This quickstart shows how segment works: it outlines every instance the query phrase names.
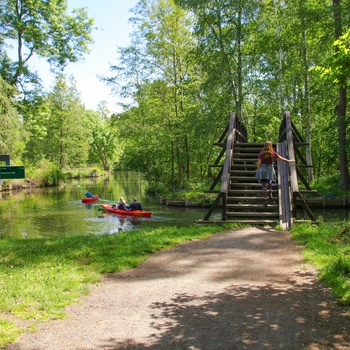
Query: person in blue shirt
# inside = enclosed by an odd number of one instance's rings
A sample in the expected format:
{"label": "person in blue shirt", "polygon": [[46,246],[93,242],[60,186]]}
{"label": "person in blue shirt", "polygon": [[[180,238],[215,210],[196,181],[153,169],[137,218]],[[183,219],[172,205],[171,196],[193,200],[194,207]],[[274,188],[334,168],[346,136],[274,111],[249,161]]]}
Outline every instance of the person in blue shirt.
{"label": "person in blue shirt", "polygon": [[137,198],[134,198],[133,201],[134,202],[130,204],[128,208],[130,209],[128,210],[142,210],[142,206],[141,203],[138,202]]}
{"label": "person in blue shirt", "polygon": [[95,196],[89,191],[91,190],[87,190],[85,194],[85,197],[88,198],[92,198]]}

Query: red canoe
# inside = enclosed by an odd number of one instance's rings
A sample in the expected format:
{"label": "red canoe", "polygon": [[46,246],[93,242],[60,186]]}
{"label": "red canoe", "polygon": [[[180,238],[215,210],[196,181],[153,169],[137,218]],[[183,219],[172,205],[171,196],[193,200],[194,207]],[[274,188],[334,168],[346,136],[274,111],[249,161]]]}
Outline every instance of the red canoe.
{"label": "red canoe", "polygon": [[82,202],[85,203],[90,203],[96,201],[98,199],[98,195],[93,196],[95,197],[89,197],[91,198],[86,197],[82,198]]}
{"label": "red canoe", "polygon": [[103,204],[101,204],[102,207],[109,212],[121,215],[135,216],[142,217],[151,217],[152,213],[152,212],[145,211],[139,210],[121,210],[113,208],[111,205]]}

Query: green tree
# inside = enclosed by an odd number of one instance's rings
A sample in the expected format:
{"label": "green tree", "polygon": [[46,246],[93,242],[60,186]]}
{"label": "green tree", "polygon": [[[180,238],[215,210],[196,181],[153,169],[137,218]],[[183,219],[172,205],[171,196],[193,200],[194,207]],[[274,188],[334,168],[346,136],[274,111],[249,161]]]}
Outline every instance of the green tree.
{"label": "green tree", "polygon": [[26,101],[22,101],[19,105],[21,111],[24,119],[24,126],[28,134],[28,138],[23,156],[25,161],[31,164],[37,164],[46,157],[46,144],[48,129],[49,128],[50,108],[49,102],[47,96],[43,97],[36,96],[38,97],[30,102]]}
{"label": "green tree", "polygon": [[[349,16],[345,1],[337,0],[332,0],[333,22],[333,31],[334,35],[333,52],[324,56],[322,61],[312,68],[321,73],[321,78],[337,87],[337,98],[338,102],[332,111],[336,116],[336,125],[338,144],[338,153],[340,176],[340,186],[345,189],[350,187],[350,181],[348,165],[348,155],[349,149],[347,145],[347,135],[349,127],[347,112],[347,96],[348,80],[350,76],[349,63],[350,59],[349,48]],[[333,106],[334,101],[331,101]]]}
{"label": "green tree", "polygon": [[[191,33],[192,23],[192,17],[185,11],[174,5],[172,0],[159,0],[155,1],[139,1],[134,11],[135,16],[132,20],[137,28],[132,47],[121,50],[121,64],[112,68],[119,76],[107,81],[120,87],[119,92],[123,97],[132,96],[138,106],[128,116],[129,129],[137,128],[140,142],[145,154],[145,165],[148,179],[162,177],[168,179],[171,187],[184,185],[191,178],[191,151],[189,137],[190,128],[194,124],[188,121],[190,105],[194,103],[196,94],[192,92],[198,78],[195,62],[190,54],[195,44]],[[166,158],[163,163],[158,162],[160,149]],[[134,117],[138,118],[133,124],[129,121]],[[154,150],[158,150],[158,155],[151,156]],[[135,111],[139,113],[137,117]]]}
{"label": "green tree", "polygon": [[214,91],[219,91],[221,98],[220,104],[226,108],[225,114],[230,115],[230,112],[234,111],[241,117],[243,117],[243,108],[244,100],[248,93],[245,88],[247,82],[249,78],[250,66],[250,57],[246,53],[245,44],[255,18],[257,2],[248,0],[238,0],[229,2],[222,0],[202,0],[198,1],[190,0],[178,0],[175,2],[192,10],[196,17],[196,22],[194,28],[194,32],[197,37],[199,43],[198,48],[198,56],[200,60],[202,69],[206,72],[207,78],[204,87],[208,97]]}
{"label": "green tree", "polygon": [[115,165],[118,161],[123,149],[123,144],[119,142],[117,128],[111,124],[111,120],[108,116],[107,118],[108,112],[103,104],[100,107],[100,112],[90,111],[86,111],[85,115],[86,125],[89,130],[91,135],[90,142],[89,159],[88,157],[89,164],[99,164],[101,163],[105,171],[109,171],[112,165]]}
{"label": "green tree", "polygon": [[69,62],[75,62],[81,58],[88,50],[88,46],[92,41],[91,33],[93,28],[93,19],[89,18],[86,10],[82,8],[73,10],[72,15],[67,14],[68,5],[66,0],[53,0],[49,1],[39,0],[5,0],[0,2],[0,36],[4,41],[14,45],[17,55],[15,60],[11,62],[3,44],[2,49],[0,72],[1,76],[11,84],[16,85],[21,84],[23,89],[24,83],[33,83],[37,82],[37,78],[34,73],[30,71],[28,64],[29,60],[35,55],[45,58],[49,62],[52,67],[56,67],[62,68]]}
{"label": "green tree", "polygon": [[[115,76],[102,78],[104,82],[111,87],[112,91],[130,103],[120,105],[124,108],[125,112],[120,115],[116,115],[112,116],[112,124],[120,130],[120,134],[119,145],[122,141],[126,150],[121,160],[124,165],[132,169],[144,172],[148,181],[151,182],[151,160],[149,152],[151,148],[149,137],[151,133],[149,129],[149,124],[145,121],[146,115],[144,102],[146,98],[144,95],[144,89],[147,85],[152,74],[149,62],[145,52],[140,34],[134,31],[131,46],[124,48],[119,48],[119,65],[111,65],[111,70]],[[138,147],[139,142],[143,143],[143,147]],[[142,160],[141,164],[135,160]],[[131,157],[125,154],[129,154],[133,153]]]}
{"label": "green tree", "polygon": [[87,161],[89,149],[89,145],[91,141],[91,135],[85,123],[84,116],[85,110],[83,106],[78,92],[75,86],[75,82],[71,80],[68,83],[63,75],[59,75],[52,92],[48,94],[49,110],[49,115],[46,128],[47,132],[45,140],[45,157],[61,168],[70,167],[75,167],[85,165]]}
{"label": "green tree", "polygon": [[1,124],[0,133],[0,154],[10,155],[10,159],[20,159],[25,145],[25,141],[26,137],[20,117],[15,108],[13,101],[16,96],[16,92],[14,88],[7,83],[0,77],[0,126]]}
{"label": "green tree", "polygon": [[[337,125],[338,135],[339,151],[340,177],[340,184],[344,189],[349,188],[350,184],[350,181],[348,165],[347,142],[347,130],[348,122],[346,121],[347,101],[347,90],[349,75],[349,69],[344,69],[341,64],[341,70],[344,72],[339,76],[338,89],[339,87],[338,96],[338,103],[335,109],[337,117]],[[334,35],[336,41],[342,37],[344,29],[343,25],[344,17],[343,13],[344,9],[341,7],[343,2],[340,0],[333,0]],[[335,46],[335,55],[341,56],[344,51],[340,51],[340,47],[337,43]],[[349,56],[347,49],[347,50],[345,57]],[[341,58],[337,62],[343,63]]]}

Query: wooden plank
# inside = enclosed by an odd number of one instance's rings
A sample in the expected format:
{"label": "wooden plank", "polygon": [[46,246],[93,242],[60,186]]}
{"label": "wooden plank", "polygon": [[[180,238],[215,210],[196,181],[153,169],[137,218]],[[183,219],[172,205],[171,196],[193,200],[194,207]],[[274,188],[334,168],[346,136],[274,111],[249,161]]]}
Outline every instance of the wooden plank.
{"label": "wooden plank", "polygon": [[[279,219],[281,227],[285,229],[289,229],[292,224],[292,216],[290,200],[289,181],[288,182],[289,167],[287,163],[283,162],[278,162],[278,176],[279,210]],[[278,143],[277,148],[277,152],[282,156],[286,158],[287,148],[285,143]]]}

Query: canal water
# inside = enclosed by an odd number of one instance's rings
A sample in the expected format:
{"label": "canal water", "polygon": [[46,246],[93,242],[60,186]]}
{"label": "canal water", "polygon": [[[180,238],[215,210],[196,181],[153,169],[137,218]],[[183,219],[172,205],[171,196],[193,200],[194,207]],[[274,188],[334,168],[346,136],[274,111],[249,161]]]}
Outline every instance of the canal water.
{"label": "canal water", "polygon": [[[14,237],[19,238],[59,237],[90,234],[100,235],[107,234],[115,234],[124,230],[132,230],[147,226],[155,227],[160,226],[180,226],[189,225],[204,217],[205,210],[200,208],[175,208],[159,204],[159,198],[148,197],[145,193],[145,184],[140,175],[134,172],[118,172],[110,176],[89,179],[73,180],[59,187],[33,189],[17,192],[8,193],[0,192],[0,238]],[[140,218],[123,216],[107,213],[101,210],[101,204],[115,204],[122,195],[130,204],[135,196],[142,204],[144,210],[152,211],[152,218]],[[86,189],[99,196],[100,200],[92,204],[83,204],[81,200],[84,195]]]}
{"label": "canal water", "polygon": [[[9,193],[0,192],[0,239],[9,237],[22,238],[59,237],[95,234],[95,235],[114,234],[126,230],[136,230],[141,227],[176,226],[184,226],[192,224],[205,216],[206,208],[190,208],[170,207],[159,204],[159,198],[148,197],[145,193],[145,183],[139,174],[134,172],[118,172],[110,176],[89,179],[73,180],[59,187],[33,189]],[[101,203],[112,204],[118,201],[122,195],[130,203],[136,196],[145,210],[152,211],[152,218],[140,218],[123,216],[107,213],[101,210]],[[326,221],[349,220],[349,208],[332,209],[328,208],[311,208],[316,218]],[[92,204],[83,204],[81,199],[84,195],[86,189],[99,196],[100,200]]]}

